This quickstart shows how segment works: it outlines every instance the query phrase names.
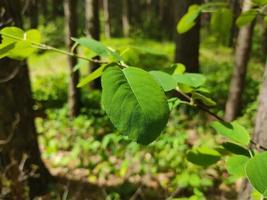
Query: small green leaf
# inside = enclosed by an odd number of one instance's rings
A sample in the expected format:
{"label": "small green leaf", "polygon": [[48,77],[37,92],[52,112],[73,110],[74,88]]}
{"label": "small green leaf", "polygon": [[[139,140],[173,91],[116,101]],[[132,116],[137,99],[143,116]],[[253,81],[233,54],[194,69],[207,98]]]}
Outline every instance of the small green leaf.
{"label": "small green leaf", "polygon": [[113,63],[113,66],[109,66],[104,72],[101,79],[102,81],[102,104],[107,114],[111,121],[118,130],[141,144],[148,144],[154,141],[160,134],[165,127],[167,123],[169,115],[169,109],[166,97],[163,90],[151,74],[139,68],[131,67],[121,69]]}
{"label": "small green leaf", "polygon": [[77,86],[78,87],[83,87],[85,85],[98,78],[101,76],[104,70],[108,65],[102,65],[90,74],[81,80]]}
{"label": "small green leaf", "polygon": [[212,125],[211,125],[216,131],[218,133],[238,143],[242,145],[248,145],[250,141],[250,137],[248,131],[242,126],[238,123],[236,121],[231,123],[223,122],[215,121],[217,122],[212,123]]}
{"label": "small green leaf", "polygon": [[177,82],[178,83],[183,84],[189,86],[195,87],[196,88],[202,86],[206,81],[206,77],[204,75],[193,73],[185,73],[183,74],[179,74],[173,75],[175,79]]}
{"label": "small green leaf", "polygon": [[256,10],[250,10],[243,12],[238,18],[236,22],[237,26],[241,27],[242,26],[246,25],[250,23],[254,20],[258,13]]}
{"label": "small green leaf", "polygon": [[150,71],[149,73],[154,77],[157,82],[161,85],[164,90],[165,91],[169,91],[175,89],[177,86],[177,84],[174,78],[170,74],[160,71]]}
{"label": "small green leaf", "polygon": [[208,106],[215,106],[216,104],[216,102],[211,99],[212,98],[207,97],[202,94],[195,92],[192,93],[192,98],[195,100],[199,100],[204,104]]}
{"label": "small green leaf", "polygon": [[81,38],[72,38],[75,42],[89,49],[90,49],[98,55],[105,58],[111,58],[115,61],[122,61],[122,57],[119,54],[112,50],[108,48],[100,42],[96,40],[89,38],[83,37]]}
{"label": "small green leaf", "polygon": [[228,142],[223,143],[222,145],[224,148],[225,149],[230,152],[238,155],[242,155],[245,156],[250,157],[250,155],[249,151],[245,148],[234,143]]}
{"label": "small green leaf", "polygon": [[198,5],[194,4],[189,7],[188,11],[181,19],[177,25],[177,30],[180,34],[184,33],[188,31],[195,26],[196,22],[195,21],[200,14],[201,12],[201,7]]}
{"label": "small green leaf", "polygon": [[16,27],[7,27],[1,30],[2,38],[3,38],[1,46],[5,46],[9,45],[13,43],[15,44],[15,47],[14,47],[7,52],[6,52],[5,56],[9,57],[9,58],[21,60],[26,58],[30,56],[37,48],[32,46],[32,43],[40,43],[41,41],[41,35],[39,31],[34,29],[32,29],[26,32]]}
{"label": "small green leaf", "polygon": [[207,166],[211,165],[215,163],[219,160],[220,160],[221,156],[219,152],[213,149],[211,149],[206,147],[202,147],[192,150],[188,151],[187,156],[187,160],[192,163],[198,165],[203,166]]}
{"label": "small green leaf", "polygon": [[172,65],[171,64],[171,68],[175,68],[174,69],[173,75],[178,74],[183,74],[185,72],[186,68],[184,64],[180,63],[176,63]]}
{"label": "small green leaf", "polygon": [[256,154],[253,158],[248,161],[245,169],[248,178],[253,187],[263,195],[266,197],[267,197],[267,192],[266,194],[267,188],[267,152],[263,152],[263,153]]}
{"label": "small green leaf", "polygon": [[236,155],[229,157],[226,162],[226,166],[228,173],[236,177],[237,178],[241,177],[246,175],[245,170],[246,163],[247,163],[250,158],[242,155]]}
{"label": "small green leaf", "polygon": [[14,43],[5,44],[7,45],[0,44],[0,58],[2,58],[8,55],[9,51],[13,49],[15,47],[15,43],[13,42]]}

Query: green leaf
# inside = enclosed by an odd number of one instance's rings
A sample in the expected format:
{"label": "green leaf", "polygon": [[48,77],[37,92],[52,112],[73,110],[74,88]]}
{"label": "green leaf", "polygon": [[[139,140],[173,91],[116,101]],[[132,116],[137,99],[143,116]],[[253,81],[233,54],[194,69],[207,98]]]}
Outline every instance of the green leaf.
{"label": "green leaf", "polygon": [[250,137],[248,131],[242,126],[238,123],[236,121],[231,123],[223,122],[215,121],[217,122],[212,123],[212,125],[211,125],[216,131],[218,133],[238,143],[242,145],[248,145],[250,141]]}
{"label": "green leaf", "polygon": [[32,46],[32,43],[40,43],[41,41],[41,35],[39,31],[34,29],[32,29],[26,32],[16,27],[7,27],[1,30],[2,38],[3,38],[1,46],[4,46],[9,45],[13,43],[16,45],[4,54],[6,55],[4,56],[10,57],[9,58],[21,60],[26,58],[30,56],[37,48]]}
{"label": "green leaf", "polygon": [[149,73],[154,77],[157,82],[161,85],[164,90],[165,91],[169,91],[175,89],[177,86],[177,84],[174,78],[170,74],[160,71],[150,71]]}
{"label": "green leaf", "polygon": [[195,100],[199,100],[204,104],[208,106],[215,106],[216,104],[216,102],[211,99],[212,98],[207,97],[202,94],[195,92],[192,93],[192,98]]}
{"label": "green leaf", "polygon": [[228,173],[236,177],[237,178],[241,177],[246,175],[245,170],[246,163],[247,163],[250,158],[242,155],[236,155],[229,157],[226,162],[226,166]]}
{"label": "green leaf", "polygon": [[100,42],[96,40],[89,38],[84,37],[80,38],[72,38],[75,42],[91,50],[97,54],[98,55],[105,58],[110,58],[114,60],[112,61],[122,61],[122,58],[119,54],[112,50],[108,48]]}
{"label": "green leaf", "polygon": [[236,22],[237,26],[241,27],[242,26],[247,25],[253,21],[257,15],[259,13],[255,10],[249,10],[247,11],[246,11],[242,13],[240,13],[242,14],[238,17]]}
{"label": "green leaf", "polygon": [[186,68],[184,64],[180,63],[176,63],[172,65],[171,64],[171,68],[175,68],[174,69],[173,75],[178,74],[183,74],[185,72]]}
{"label": "green leaf", "polygon": [[98,78],[101,76],[104,70],[108,65],[102,65],[90,74],[81,80],[77,86],[78,87],[83,87],[85,85]]}
{"label": "green leaf", "polygon": [[219,152],[213,149],[211,149],[206,147],[202,147],[192,150],[188,151],[187,156],[187,160],[192,163],[196,165],[204,166],[208,166],[213,164],[220,160],[221,156]]}
{"label": "green leaf", "polygon": [[180,34],[184,33],[188,31],[195,26],[196,22],[195,21],[200,14],[201,10],[200,6],[195,4],[189,7],[188,11],[181,19],[177,25],[177,30]]}
{"label": "green leaf", "polygon": [[185,73],[183,74],[178,74],[174,75],[174,77],[177,82],[177,83],[184,84],[188,86],[191,86],[196,88],[202,86],[206,81],[206,77],[200,74],[192,73]]}
{"label": "green leaf", "polygon": [[262,6],[266,4],[267,4],[267,0],[252,0],[253,2],[254,3],[258,5]]}
{"label": "green leaf", "polygon": [[225,149],[230,152],[238,155],[242,155],[245,156],[250,157],[250,155],[249,151],[245,148],[234,143],[228,142],[223,143],[222,145],[224,148]]}
{"label": "green leaf", "polygon": [[169,117],[169,109],[166,97],[163,90],[151,74],[141,69],[133,67],[124,68],[123,70],[114,64],[107,68],[102,75],[102,86],[103,90],[102,95],[102,102],[104,109],[111,121],[118,130],[133,139],[142,144],[148,144],[155,140],[160,134],[166,125]]}
{"label": "green leaf", "polygon": [[9,51],[13,49],[15,47],[15,43],[13,42],[14,43],[5,44],[7,45],[0,44],[0,58],[2,58],[8,55]]}
{"label": "green leaf", "polygon": [[253,158],[248,161],[245,169],[246,171],[247,176],[250,182],[254,188],[266,197],[267,197],[267,192],[266,194],[267,188],[267,152],[263,152],[263,153],[256,154]]}

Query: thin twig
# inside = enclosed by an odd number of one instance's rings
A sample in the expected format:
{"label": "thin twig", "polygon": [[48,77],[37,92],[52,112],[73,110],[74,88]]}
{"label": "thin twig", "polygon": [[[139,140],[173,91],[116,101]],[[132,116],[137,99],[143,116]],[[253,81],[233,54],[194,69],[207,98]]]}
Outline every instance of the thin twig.
{"label": "thin twig", "polygon": [[[55,48],[55,47],[44,44],[38,43],[33,41],[27,40],[30,44],[36,47],[41,49],[54,51],[59,53],[74,57],[91,62],[93,62],[103,64],[108,64],[109,62],[97,60],[96,59],[92,59],[80,56],[74,53],[59,49]],[[1,35],[17,40],[21,41],[25,41],[24,39],[17,37],[13,35],[8,34],[1,32],[0,33]]]}
{"label": "thin twig", "polygon": [[[194,106],[207,113],[211,116],[220,121],[223,122],[227,123],[223,118],[219,116],[215,113],[211,111],[205,106],[201,104],[197,103],[193,104],[195,105],[191,105]],[[250,139],[250,143],[256,147],[257,149],[261,149],[262,150],[267,151],[267,148],[263,146],[256,143],[255,141],[251,140]],[[185,98],[188,102],[192,102],[192,101],[191,97],[179,90],[177,90],[178,93]]]}
{"label": "thin twig", "polygon": [[20,69],[19,65],[18,67],[17,65],[14,70],[6,77],[0,79],[0,83],[5,83],[13,79],[18,73]]}

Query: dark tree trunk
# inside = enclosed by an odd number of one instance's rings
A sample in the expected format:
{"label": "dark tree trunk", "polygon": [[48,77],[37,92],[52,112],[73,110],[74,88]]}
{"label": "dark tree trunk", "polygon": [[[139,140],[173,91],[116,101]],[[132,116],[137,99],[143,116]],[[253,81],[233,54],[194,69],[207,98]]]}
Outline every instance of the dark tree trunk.
{"label": "dark tree trunk", "polygon": [[236,21],[241,12],[240,1],[241,0],[231,0],[229,1],[230,7],[231,9],[233,14],[233,18],[231,30],[229,40],[229,46],[232,47],[235,45],[236,40],[238,33],[238,29],[236,25]]}
{"label": "dark tree trunk", "polygon": [[112,37],[121,37],[123,35],[122,20],[121,14],[122,12],[122,1],[120,0],[114,0],[110,1],[110,2],[108,6],[109,12],[110,19],[109,17],[110,25],[110,32]]}
{"label": "dark tree trunk", "polygon": [[[12,184],[11,199],[23,199],[23,194],[19,194],[16,192],[20,190],[21,184],[18,175],[19,170],[28,175],[34,171],[36,176],[27,176],[27,183],[29,187],[30,198],[43,194],[47,191],[48,185],[52,179],[50,174],[41,159],[38,143],[32,107],[33,103],[31,92],[30,78],[28,68],[25,62],[16,61],[6,58],[0,60],[0,140],[0,165],[1,174],[2,176],[5,172],[8,178],[12,180]],[[5,0],[0,2],[0,7],[4,8],[5,14],[2,20],[8,20],[12,19],[15,26],[22,27],[22,21],[20,13],[20,0]],[[25,158],[25,161],[23,169],[18,167]]]}
{"label": "dark tree trunk", "polygon": [[39,4],[38,5],[39,1],[37,0],[30,0],[29,5],[28,11],[30,19],[30,24],[31,28],[37,28],[38,24],[38,20],[39,14],[38,12]]}
{"label": "dark tree trunk", "polygon": [[[252,23],[248,25],[240,28],[238,35],[235,51],[235,64],[230,86],[230,89],[226,105],[225,114],[225,120],[230,121],[234,120],[240,113],[241,111],[241,99],[245,84],[245,80],[247,69],[248,62],[249,60],[252,42],[252,38],[254,25],[256,23]],[[251,1],[249,0],[245,0],[243,6],[243,12],[251,8]]]}
{"label": "dark tree trunk", "polygon": [[[196,24],[192,29],[185,33],[176,35],[176,41],[175,58],[175,62],[183,63],[186,67],[187,72],[199,72],[199,54],[200,32],[200,18],[198,18]],[[202,0],[180,0],[178,1],[177,2],[177,6],[174,7],[177,8],[177,15],[176,19],[178,19],[177,23],[181,18],[187,11],[190,5],[195,4],[200,4]]]}
{"label": "dark tree trunk", "polygon": [[[266,147],[267,145],[267,96],[267,60],[266,58],[264,77],[262,86],[259,97],[259,103],[258,110],[256,116],[254,132],[253,137],[253,141],[258,145]],[[240,191],[238,200],[251,200],[251,192],[252,190],[250,185],[248,181],[244,181],[242,190]]]}
{"label": "dark tree trunk", "polygon": [[103,4],[104,20],[104,30],[105,36],[106,38],[110,38],[111,36],[110,20],[109,5],[109,0],[103,0]]}
{"label": "dark tree trunk", "polygon": [[63,0],[52,0],[52,16],[53,18],[51,19],[57,18],[55,17],[62,16],[63,14],[63,5],[62,7],[63,3]]}
{"label": "dark tree trunk", "polygon": [[44,20],[44,24],[47,24],[48,18],[48,4],[47,6],[48,1],[46,0],[40,0],[40,4],[41,8],[40,10],[42,13]]}
{"label": "dark tree trunk", "polygon": [[[79,115],[80,111],[81,103],[80,92],[79,88],[76,87],[79,82],[79,72],[78,70],[74,72],[73,70],[75,66],[77,63],[77,59],[78,58],[69,56],[68,59],[70,71],[69,92],[68,100],[70,111],[70,117],[75,117]],[[69,50],[71,50],[71,49],[74,44],[74,43],[71,39],[71,37],[77,37],[77,0],[64,0],[65,25],[66,39],[66,45]],[[75,48],[74,52],[75,54],[77,50]]]}
{"label": "dark tree trunk", "polygon": [[123,33],[124,37],[128,37],[129,35],[130,29],[129,14],[129,0],[122,0],[122,19]]}
{"label": "dark tree trunk", "polygon": [[[86,23],[85,28],[86,26],[86,34],[90,37],[96,40],[100,40],[100,30],[99,11],[99,0],[85,0],[85,18]],[[89,86],[90,88],[97,89],[101,89],[101,81],[99,77],[98,79],[94,80]],[[99,64],[94,62],[90,62],[89,67],[89,73],[90,73],[99,67]],[[98,56],[93,59],[99,60],[99,58]]]}

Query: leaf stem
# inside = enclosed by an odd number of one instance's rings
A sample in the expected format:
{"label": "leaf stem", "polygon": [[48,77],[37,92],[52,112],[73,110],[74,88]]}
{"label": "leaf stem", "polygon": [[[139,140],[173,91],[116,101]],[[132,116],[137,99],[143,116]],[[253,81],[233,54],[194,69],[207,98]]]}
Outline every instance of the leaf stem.
{"label": "leaf stem", "polygon": [[108,64],[108,62],[104,61],[99,61],[101,60],[87,58],[76,54],[71,52],[55,48],[55,47],[40,43],[39,43],[32,41],[28,40],[24,40],[23,38],[16,37],[16,36],[1,32],[0,33],[1,35],[20,41],[28,41],[29,43],[37,48],[46,50],[50,50],[56,52],[73,57],[75,57],[79,59],[85,60],[89,62],[91,62],[103,64]]}

